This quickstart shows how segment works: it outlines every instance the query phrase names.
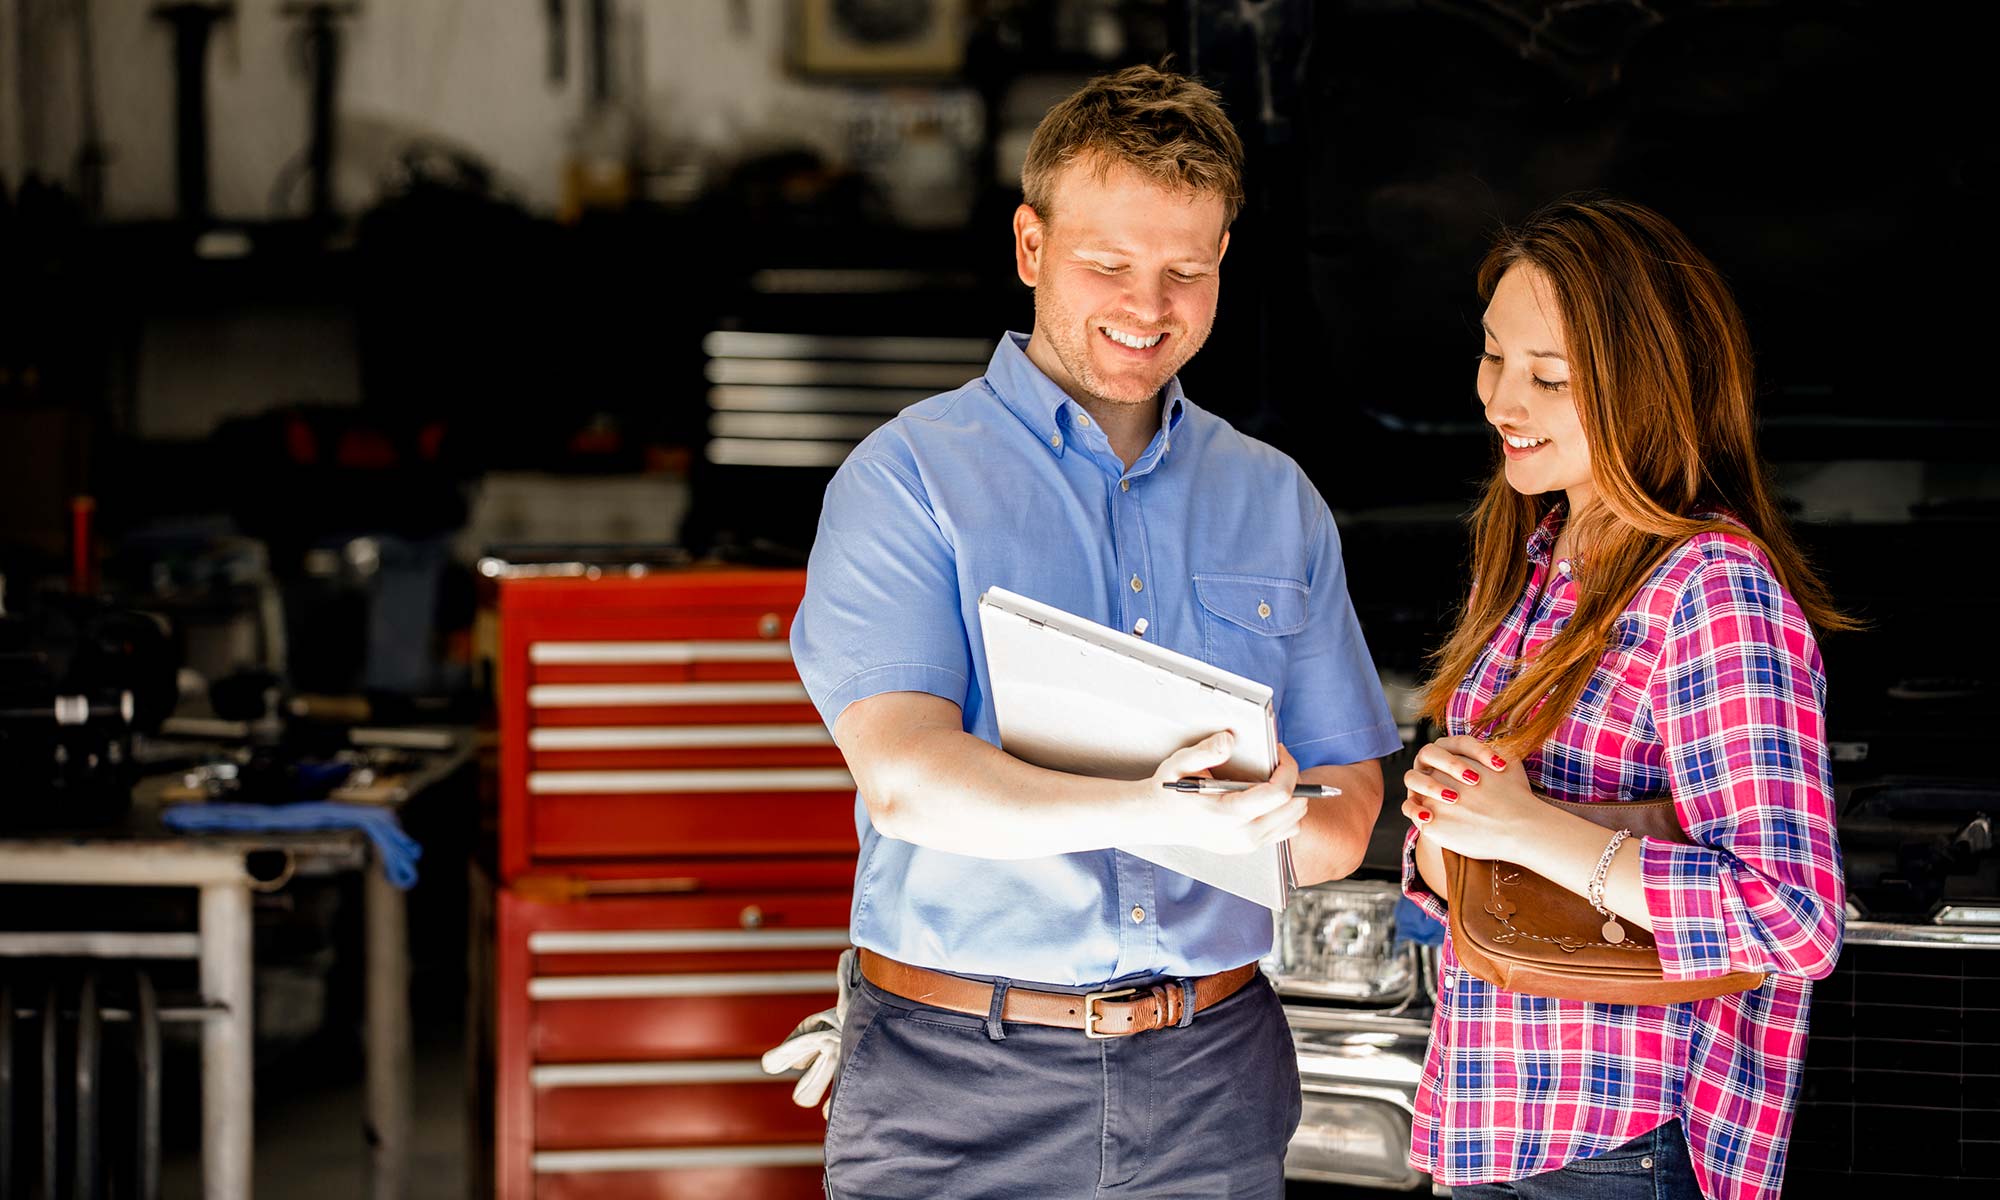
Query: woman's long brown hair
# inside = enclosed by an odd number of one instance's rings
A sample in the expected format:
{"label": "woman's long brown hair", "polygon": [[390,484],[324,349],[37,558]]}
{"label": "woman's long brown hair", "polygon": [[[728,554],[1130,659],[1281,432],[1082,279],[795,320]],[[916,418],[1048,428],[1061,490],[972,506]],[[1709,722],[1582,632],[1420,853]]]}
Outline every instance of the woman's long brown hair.
{"label": "woman's long brown hair", "polygon": [[[1479,294],[1489,301],[1502,277],[1517,266],[1539,271],[1551,287],[1566,335],[1572,397],[1588,447],[1597,502],[1578,517],[1571,537],[1580,550],[1577,609],[1564,629],[1546,643],[1478,716],[1488,739],[1521,754],[1538,748],[1575,707],[1608,643],[1613,623],[1663,556],[1688,539],[1713,530],[1745,535],[1760,545],[1808,620],[1821,631],[1854,628],[1856,623],[1838,611],[1791,537],[1756,452],[1752,357],[1741,313],[1719,271],[1669,221],[1644,206],[1596,194],[1559,199],[1500,236],[1478,269]],[[1437,654],[1422,697],[1428,716],[1442,724],[1458,685],[1524,592],[1531,569],[1523,545],[1558,498],[1521,495],[1508,484],[1501,463],[1471,516],[1473,586],[1454,630]],[[1728,513],[1740,526],[1703,514]]]}

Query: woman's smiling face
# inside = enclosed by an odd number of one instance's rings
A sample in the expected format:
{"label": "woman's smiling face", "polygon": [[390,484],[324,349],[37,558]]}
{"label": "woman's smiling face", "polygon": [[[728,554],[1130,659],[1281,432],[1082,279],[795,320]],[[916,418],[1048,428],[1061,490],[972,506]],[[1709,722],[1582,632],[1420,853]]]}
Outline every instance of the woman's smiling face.
{"label": "woman's smiling face", "polygon": [[1524,495],[1567,492],[1572,517],[1594,499],[1590,452],[1570,390],[1570,368],[1561,316],[1545,274],[1533,266],[1522,262],[1507,270],[1496,287],[1483,317],[1484,342],[1475,387],[1487,421],[1501,435],[1507,482]]}

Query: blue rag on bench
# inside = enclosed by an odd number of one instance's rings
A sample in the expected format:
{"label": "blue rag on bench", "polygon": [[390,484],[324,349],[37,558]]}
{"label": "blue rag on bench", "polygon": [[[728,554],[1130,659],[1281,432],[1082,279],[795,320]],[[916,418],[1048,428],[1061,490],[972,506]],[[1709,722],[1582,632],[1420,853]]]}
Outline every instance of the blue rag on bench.
{"label": "blue rag on bench", "polygon": [[165,810],[162,820],[169,829],[191,832],[287,832],[357,828],[371,839],[387,880],[405,891],[417,882],[416,860],[421,856],[421,846],[404,831],[394,812],[378,806],[331,801],[269,805],[242,803],[200,803],[176,805]]}

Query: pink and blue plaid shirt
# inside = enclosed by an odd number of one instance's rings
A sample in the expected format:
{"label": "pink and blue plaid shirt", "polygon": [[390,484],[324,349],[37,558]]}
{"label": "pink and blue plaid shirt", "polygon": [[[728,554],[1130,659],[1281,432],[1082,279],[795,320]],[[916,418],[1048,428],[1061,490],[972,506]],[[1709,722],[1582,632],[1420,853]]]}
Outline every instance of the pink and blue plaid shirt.
{"label": "pink and blue plaid shirt", "polygon": [[[1777,1198],[1805,1048],[1811,982],[1831,972],[1841,951],[1845,894],[1825,736],[1823,665],[1809,624],[1754,542],[1715,533],[1690,539],[1655,570],[1614,625],[1611,642],[1576,710],[1522,765],[1537,793],[1566,801],[1629,801],[1669,794],[1696,846],[1642,840],[1642,879],[1666,978],[1695,980],[1738,970],[1770,973],[1758,989],[1672,1006],[1618,1006],[1542,998],[1497,989],[1463,971],[1447,938],[1441,956],[1440,997],[1412,1131],[1411,1163],[1449,1185],[1520,1179],[1600,1154],[1677,1117],[1682,1119],[1702,1193],[1711,1200]],[[1563,513],[1560,505],[1529,539],[1529,585],[1458,690],[1446,722],[1452,734],[1482,733],[1479,715],[1524,658],[1562,629],[1577,605],[1570,563],[1549,561]],[[1441,923],[1446,911],[1413,870],[1414,829],[1404,854],[1404,891]]]}

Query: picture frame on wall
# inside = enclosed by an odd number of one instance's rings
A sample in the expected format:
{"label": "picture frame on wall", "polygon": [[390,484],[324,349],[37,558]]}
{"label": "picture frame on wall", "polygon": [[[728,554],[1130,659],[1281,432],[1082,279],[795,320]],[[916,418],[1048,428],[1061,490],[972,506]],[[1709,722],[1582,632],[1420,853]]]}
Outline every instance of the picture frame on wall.
{"label": "picture frame on wall", "polygon": [[791,67],[800,75],[819,78],[940,79],[955,76],[964,64],[968,0],[792,0]]}

